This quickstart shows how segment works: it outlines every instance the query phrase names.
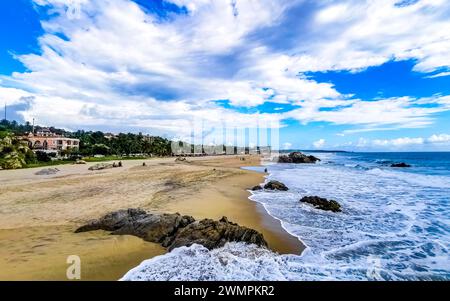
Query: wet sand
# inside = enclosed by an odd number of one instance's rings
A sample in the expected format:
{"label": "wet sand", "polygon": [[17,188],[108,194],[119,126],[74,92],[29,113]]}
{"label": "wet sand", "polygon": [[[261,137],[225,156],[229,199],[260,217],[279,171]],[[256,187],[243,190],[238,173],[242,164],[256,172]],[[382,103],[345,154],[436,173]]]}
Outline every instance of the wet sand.
{"label": "wet sand", "polygon": [[0,245],[0,280],[66,280],[67,256],[78,255],[81,259],[81,280],[116,280],[144,260],[167,252],[161,246],[130,236],[114,236],[102,231],[74,234],[74,230],[83,223],[113,210],[136,207],[155,212],[178,212],[200,218],[219,218],[225,215],[232,221],[262,232],[272,249],[280,253],[299,253],[304,249],[299,240],[286,232],[278,221],[267,214],[261,205],[248,199],[249,193],[246,189],[264,181],[263,174],[240,169],[241,166],[259,165],[259,156],[247,156],[243,162],[237,156],[189,158],[189,162],[175,163],[173,158],[145,160],[147,166],[142,166],[143,160],[123,161],[124,167],[95,172],[87,171],[91,164],[58,166],[60,173],[50,176],[37,176],[33,174],[42,168],[10,171],[0,171]]}

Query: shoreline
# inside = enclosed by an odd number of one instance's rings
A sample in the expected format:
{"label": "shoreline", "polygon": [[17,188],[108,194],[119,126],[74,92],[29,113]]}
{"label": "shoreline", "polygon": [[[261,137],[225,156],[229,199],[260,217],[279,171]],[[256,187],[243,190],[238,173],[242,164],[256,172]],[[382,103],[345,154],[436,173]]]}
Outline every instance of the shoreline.
{"label": "shoreline", "polygon": [[[300,254],[304,247],[298,238],[291,235],[282,227],[281,222],[270,215],[261,204],[250,199],[248,188],[263,182],[263,174],[242,169],[241,166],[255,166],[260,164],[258,156],[219,156],[215,157],[188,158],[186,163],[174,163],[175,158],[123,161],[124,167],[96,172],[90,172],[86,169],[93,164],[61,166],[59,174],[48,176],[34,176],[35,169],[18,170],[0,173],[0,180],[5,184],[0,189],[0,210],[2,217],[0,221],[0,280],[65,280],[66,256],[74,254],[80,255],[82,266],[82,280],[116,280],[144,260],[166,253],[165,248],[130,236],[112,236],[102,231],[74,234],[75,228],[87,220],[95,218],[114,210],[136,207],[155,212],[177,212],[193,216],[197,219],[206,218],[218,219],[225,215],[232,221],[262,232],[271,249],[282,254]],[[144,161],[147,166],[141,166]]]}

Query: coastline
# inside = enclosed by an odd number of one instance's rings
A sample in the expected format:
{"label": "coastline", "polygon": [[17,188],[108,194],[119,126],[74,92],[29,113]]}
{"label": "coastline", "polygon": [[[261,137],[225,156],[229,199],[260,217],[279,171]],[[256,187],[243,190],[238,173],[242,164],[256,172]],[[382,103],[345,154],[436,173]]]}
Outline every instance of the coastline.
{"label": "coastline", "polygon": [[[73,230],[83,222],[114,210],[138,206],[148,211],[163,212],[178,212],[191,215],[198,219],[205,218],[217,219],[226,216],[232,221],[262,232],[271,249],[277,252],[300,254],[304,247],[298,239],[287,232],[278,220],[269,215],[260,203],[250,200],[250,194],[246,189],[263,182],[264,174],[241,169],[242,166],[253,166],[261,164],[259,156],[245,156],[245,162],[238,156],[219,156],[215,157],[189,158],[186,163],[175,163],[173,158],[125,161],[123,168],[94,172],[87,172],[89,165],[64,165],[58,174],[50,176],[34,176],[35,169],[0,172],[0,180],[5,184],[0,189],[0,209],[2,216],[0,223],[0,280],[23,280],[33,279],[48,280],[65,280],[66,257],[73,254],[79,255],[82,263],[82,280],[116,280],[142,261],[167,252],[161,246],[129,236],[111,236],[102,231],[74,234]],[[141,166],[145,160],[146,166]]]}

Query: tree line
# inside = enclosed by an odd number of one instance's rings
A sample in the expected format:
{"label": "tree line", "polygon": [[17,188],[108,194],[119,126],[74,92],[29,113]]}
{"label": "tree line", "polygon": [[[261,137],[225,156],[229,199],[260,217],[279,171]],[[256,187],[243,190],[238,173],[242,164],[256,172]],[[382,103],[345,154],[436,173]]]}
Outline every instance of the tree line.
{"label": "tree line", "polygon": [[102,131],[94,131],[96,132],[79,130],[79,131],[65,135],[70,138],[75,138],[80,140],[79,154],[84,156],[95,155],[116,155],[121,156],[125,155],[138,154],[146,155],[165,156],[171,155],[171,142],[167,139],[157,136],[152,136],[144,135],[141,133],[137,134],[129,133],[121,133],[117,135],[107,136]]}

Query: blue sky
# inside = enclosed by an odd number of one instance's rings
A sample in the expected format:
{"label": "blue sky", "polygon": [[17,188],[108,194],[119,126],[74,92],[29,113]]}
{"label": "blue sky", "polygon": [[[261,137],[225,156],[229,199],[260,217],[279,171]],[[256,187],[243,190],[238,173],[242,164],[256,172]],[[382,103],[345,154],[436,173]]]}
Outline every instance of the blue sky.
{"label": "blue sky", "polygon": [[23,121],[36,118],[38,123],[73,129],[98,129],[108,131],[139,131],[171,137],[189,137],[195,124],[206,124],[210,127],[251,128],[256,125],[280,127],[280,146],[287,148],[341,149],[361,151],[450,151],[450,2],[441,0],[398,1],[394,0],[322,0],[266,1],[248,0],[157,0],[18,0],[0,2],[0,113],[3,117],[3,102],[8,102],[8,118]]}

